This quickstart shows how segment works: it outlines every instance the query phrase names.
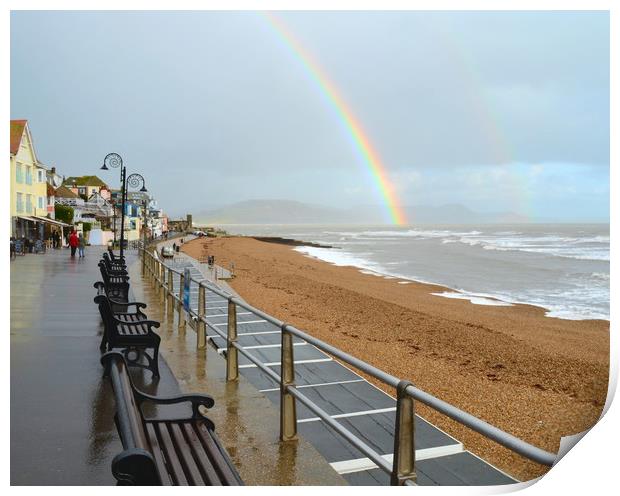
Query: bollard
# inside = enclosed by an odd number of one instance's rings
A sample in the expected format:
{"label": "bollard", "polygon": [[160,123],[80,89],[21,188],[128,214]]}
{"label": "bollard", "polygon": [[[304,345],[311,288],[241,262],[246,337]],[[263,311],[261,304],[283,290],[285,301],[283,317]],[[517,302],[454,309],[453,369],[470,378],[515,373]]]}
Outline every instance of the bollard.
{"label": "bollard", "polygon": [[196,332],[197,332],[197,349],[201,350],[206,348],[206,326],[203,320],[206,314],[206,302],[205,287],[201,284],[199,284],[198,307],[198,320]]}
{"label": "bollard", "polygon": [[297,439],[297,427],[296,404],[295,397],[288,392],[288,386],[295,386],[293,337],[286,329],[287,324],[281,325],[281,363],[280,398],[280,441],[289,441]]}
{"label": "bollard", "polygon": [[184,274],[180,273],[180,278],[178,312],[178,329],[180,332],[185,330],[186,322],[185,314],[185,310],[183,306],[184,290]]}
{"label": "bollard", "polygon": [[412,383],[402,380],[397,387],[397,407],[395,423],[393,466],[391,477],[391,485],[403,485],[407,480],[416,481],[415,464],[414,423],[414,401],[412,397],[407,394],[405,390]]}
{"label": "bollard", "polygon": [[228,301],[227,341],[227,350],[226,361],[227,365],[226,372],[226,380],[229,381],[237,380],[239,375],[238,366],[238,349],[233,345],[237,340],[237,324],[236,305],[231,297]]}

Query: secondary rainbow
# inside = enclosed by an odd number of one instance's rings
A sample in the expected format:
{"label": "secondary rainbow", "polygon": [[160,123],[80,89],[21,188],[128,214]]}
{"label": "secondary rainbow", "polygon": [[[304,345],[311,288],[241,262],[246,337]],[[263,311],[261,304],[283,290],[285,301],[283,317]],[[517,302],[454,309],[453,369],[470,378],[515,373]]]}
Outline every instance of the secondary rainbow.
{"label": "secondary rainbow", "polygon": [[315,83],[334,110],[352,143],[354,149],[368,169],[383,200],[391,222],[397,225],[403,225],[407,223],[405,214],[393,186],[387,176],[386,168],[360,123],[332,83],[309,53],[300,43],[280,18],[271,12],[263,12],[262,14],[289,50],[300,62],[305,71],[310,78]]}

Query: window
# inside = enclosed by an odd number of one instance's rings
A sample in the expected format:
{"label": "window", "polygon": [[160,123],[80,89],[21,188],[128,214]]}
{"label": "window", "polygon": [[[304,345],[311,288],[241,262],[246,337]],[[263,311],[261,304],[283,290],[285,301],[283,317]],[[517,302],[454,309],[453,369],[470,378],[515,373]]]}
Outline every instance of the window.
{"label": "window", "polygon": [[41,182],[39,183],[45,182],[44,171],[42,170],[38,170],[38,182]]}
{"label": "window", "polygon": [[38,197],[38,207],[39,209],[43,209],[44,207],[44,198],[42,197]]}
{"label": "window", "polygon": [[32,213],[32,196],[31,194],[27,194],[26,197],[26,213]]}
{"label": "window", "polygon": [[32,167],[30,166],[26,166],[26,178],[25,183],[31,185],[32,183]]}
{"label": "window", "polygon": [[23,197],[22,193],[16,193],[16,209],[17,213],[19,213],[23,212]]}
{"label": "window", "polygon": [[24,182],[23,171],[23,169],[22,164],[18,163],[16,165],[16,182],[21,184],[22,183]]}

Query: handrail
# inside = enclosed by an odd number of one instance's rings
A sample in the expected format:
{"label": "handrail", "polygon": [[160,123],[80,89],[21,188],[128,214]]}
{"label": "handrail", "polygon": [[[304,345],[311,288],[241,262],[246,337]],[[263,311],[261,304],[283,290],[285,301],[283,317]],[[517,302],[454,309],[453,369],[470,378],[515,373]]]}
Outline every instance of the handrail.
{"label": "handrail", "polygon": [[[556,455],[548,452],[495,427],[472,415],[410,384],[405,384],[402,390],[403,394],[420,402],[493,441],[528,459],[551,467],[556,461]],[[194,283],[225,299],[231,304],[251,312],[281,329],[281,335],[290,334],[308,343],[389,386],[399,388],[402,383],[400,379],[343,351],[260,310],[240,299],[210,284],[190,278],[190,283]],[[298,390],[294,384],[282,384],[282,377],[264,364],[235,340],[228,342],[229,350],[238,350],[271,378],[281,384],[282,394],[288,393],[303,403],[320,418],[362,452],[376,464],[394,477],[394,468],[379,454],[367,445]],[[206,318],[190,309],[190,316],[203,323],[223,339],[227,339],[227,335],[208,322]],[[146,250],[141,250],[167,269],[180,276],[184,274],[179,270],[169,266]],[[153,270],[151,275],[163,288],[167,289],[165,276],[161,282]],[[180,302],[180,298],[174,292],[170,293],[175,300]],[[400,482],[408,485],[412,483],[411,478]]]}

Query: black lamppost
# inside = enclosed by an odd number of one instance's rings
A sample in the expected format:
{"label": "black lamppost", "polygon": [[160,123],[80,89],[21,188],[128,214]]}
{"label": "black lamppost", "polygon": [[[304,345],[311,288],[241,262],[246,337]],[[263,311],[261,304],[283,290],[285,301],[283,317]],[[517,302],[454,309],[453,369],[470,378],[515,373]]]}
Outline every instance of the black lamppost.
{"label": "black lamppost", "polygon": [[115,153],[109,153],[104,159],[102,170],[109,170],[109,167],[121,169],[121,221],[120,244],[120,257],[124,257],[124,228],[125,206],[127,199],[127,187],[137,188],[138,186],[142,185],[141,192],[146,192],[144,178],[139,174],[132,174],[128,177],[126,177],[126,168],[123,164],[121,156]]}

